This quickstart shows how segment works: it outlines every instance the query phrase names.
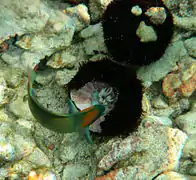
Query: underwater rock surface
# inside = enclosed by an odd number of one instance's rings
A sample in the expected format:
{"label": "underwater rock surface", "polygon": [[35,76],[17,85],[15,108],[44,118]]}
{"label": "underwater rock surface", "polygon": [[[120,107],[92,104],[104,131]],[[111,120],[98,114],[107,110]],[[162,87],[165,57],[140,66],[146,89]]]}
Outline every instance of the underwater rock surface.
{"label": "underwater rock surface", "polygon": [[[196,19],[196,5],[195,0],[165,0],[161,1],[131,0],[121,0],[117,2],[92,0],[87,1],[33,0],[14,1],[10,0],[1,0],[0,5],[0,130],[0,179],[27,179],[31,180],[40,179],[60,180],[69,179],[89,180],[118,179],[126,180],[135,179],[196,179],[196,158],[195,141],[196,137],[195,124],[196,105],[195,82],[195,75],[196,49],[195,45]],[[106,117],[106,121],[102,122],[103,134],[92,133],[93,145],[88,144],[85,139],[76,132],[64,134],[57,133],[42,127],[32,115],[29,109],[27,99],[27,65],[34,67],[38,62],[40,70],[37,77],[35,88],[38,101],[46,108],[54,112],[67,113],[68,109],[67,103],[68,91],[73,88],[79,89],[94,77],[115,86],[118,81],[118,101],[120,96],[120,103],[116,102],[114,107],[121,111],[111,111]],[[124,33],[125,29],[127,33],[133,32],[139,41],[133,41],[129,38],[117,36],[115,40],[120,46],[112,51],[106,45],[112,39],[105,39],[110,36],[114,36],[116,32]],[[141,65],[148,64],[137,69],[137,80],[135,72],[115,64],[116,58],[121,63],[132,61]],[[107,13],[114,10],[120,12],[120,3],[124,3],[129,6],[123,6],[123,16],[115,15],[110,19]],[[108,33],[104,32],[104,20],[106,16],[116,28],[107,25]],[[146,43],[147,49],[139,45]],[[163,41],[158,41],[160,36]],[[140,57],[140,62],[135,58]]]}

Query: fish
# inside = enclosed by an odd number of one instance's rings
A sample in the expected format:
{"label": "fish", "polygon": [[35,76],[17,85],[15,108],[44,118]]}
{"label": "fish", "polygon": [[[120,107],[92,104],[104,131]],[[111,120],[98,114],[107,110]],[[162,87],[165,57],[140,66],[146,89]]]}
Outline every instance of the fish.
{"label": "fish", "polygon": [[101,116],[103,115],[105,110],[105,106],[104,105],[96,104],[82,110],[80,110],[76,107],[74,103],[70,98],[68,100],[69,108],[69,113],[61,113],[57,113],[49,111],[48,109],[44,107],[37,101],[33,87],[34,82],[36,79],[36,74],[35,69],[28,67],[28,100],[29,108],[32,114],[39,123],[45,127],[49,129],[57,132],[64,133],[78,132],[85,137],[88,142],[88,143],[92,144],[93,142],[90,135],[89,126],[94,122]]}

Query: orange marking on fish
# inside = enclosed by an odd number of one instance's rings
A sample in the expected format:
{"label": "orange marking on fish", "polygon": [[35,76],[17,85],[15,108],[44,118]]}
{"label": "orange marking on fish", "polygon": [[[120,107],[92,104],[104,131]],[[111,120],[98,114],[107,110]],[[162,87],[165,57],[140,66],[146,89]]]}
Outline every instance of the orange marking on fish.
{"label": "orange marking on fish", "polygon": [[[90,112],[88,112],[88,115],[84,117],[84,122],[83,120],[82,128],[92,123],[93,120],[95,120],[95,118],[98,114],[99,113],[98,110],[94,110]],[[94,106],[86,109],[84,109],[86,110],[82,112],[84,112],[89,110],[90,109],[94,108]]]}

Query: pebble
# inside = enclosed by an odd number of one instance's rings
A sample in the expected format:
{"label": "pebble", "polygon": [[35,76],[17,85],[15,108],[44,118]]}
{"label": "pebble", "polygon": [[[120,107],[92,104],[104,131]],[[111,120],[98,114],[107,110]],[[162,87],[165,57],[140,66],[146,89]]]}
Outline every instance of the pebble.
{"label": "pebble", "polygon": [[150,7],[145,13],[146,16],[149,17],[150,21],[154,24],[156,25],[160,25],[164,23],[167,16],[166,11],[165,13],[165,8],[161,7]]}
{"label": "pebble", "polygon": [[135,15],[136,16],[140,16],[142,14],[142,10],[137,4],[135,7],[134,5],[131,9],[131,13]]}
{"label": "pebble", "polygon": [[157,40],[157,36],[156,31],[152,28],[154,27],[146,25],[144,21],[141,21],[141,22],[138,27],[136,31],[137,36],[139,37],[141,42],[145,43],[146,42],[152,42]]}

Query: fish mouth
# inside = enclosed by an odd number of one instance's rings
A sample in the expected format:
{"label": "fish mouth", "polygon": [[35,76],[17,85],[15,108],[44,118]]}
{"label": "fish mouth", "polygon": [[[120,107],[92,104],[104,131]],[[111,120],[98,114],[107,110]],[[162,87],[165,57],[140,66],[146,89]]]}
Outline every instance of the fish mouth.
{"label": "fish mouth", "polygon": [[113,110],[118,99],[118,93],[116,89],[117,88],[112,87],[105,83],[97,81],[91,81],[87,83],[84,86],[77,90],[74,89],[70,91],[70,97],[71,99],[79,110],[82,110],[96,104],[103,105],[105,106],[105,111],[103,115],[95,121],[89,126],[89,130],[93,132],[100,133],[102,132],[101,126],[100,124],[105,121],[105,116],[112,110]]}

